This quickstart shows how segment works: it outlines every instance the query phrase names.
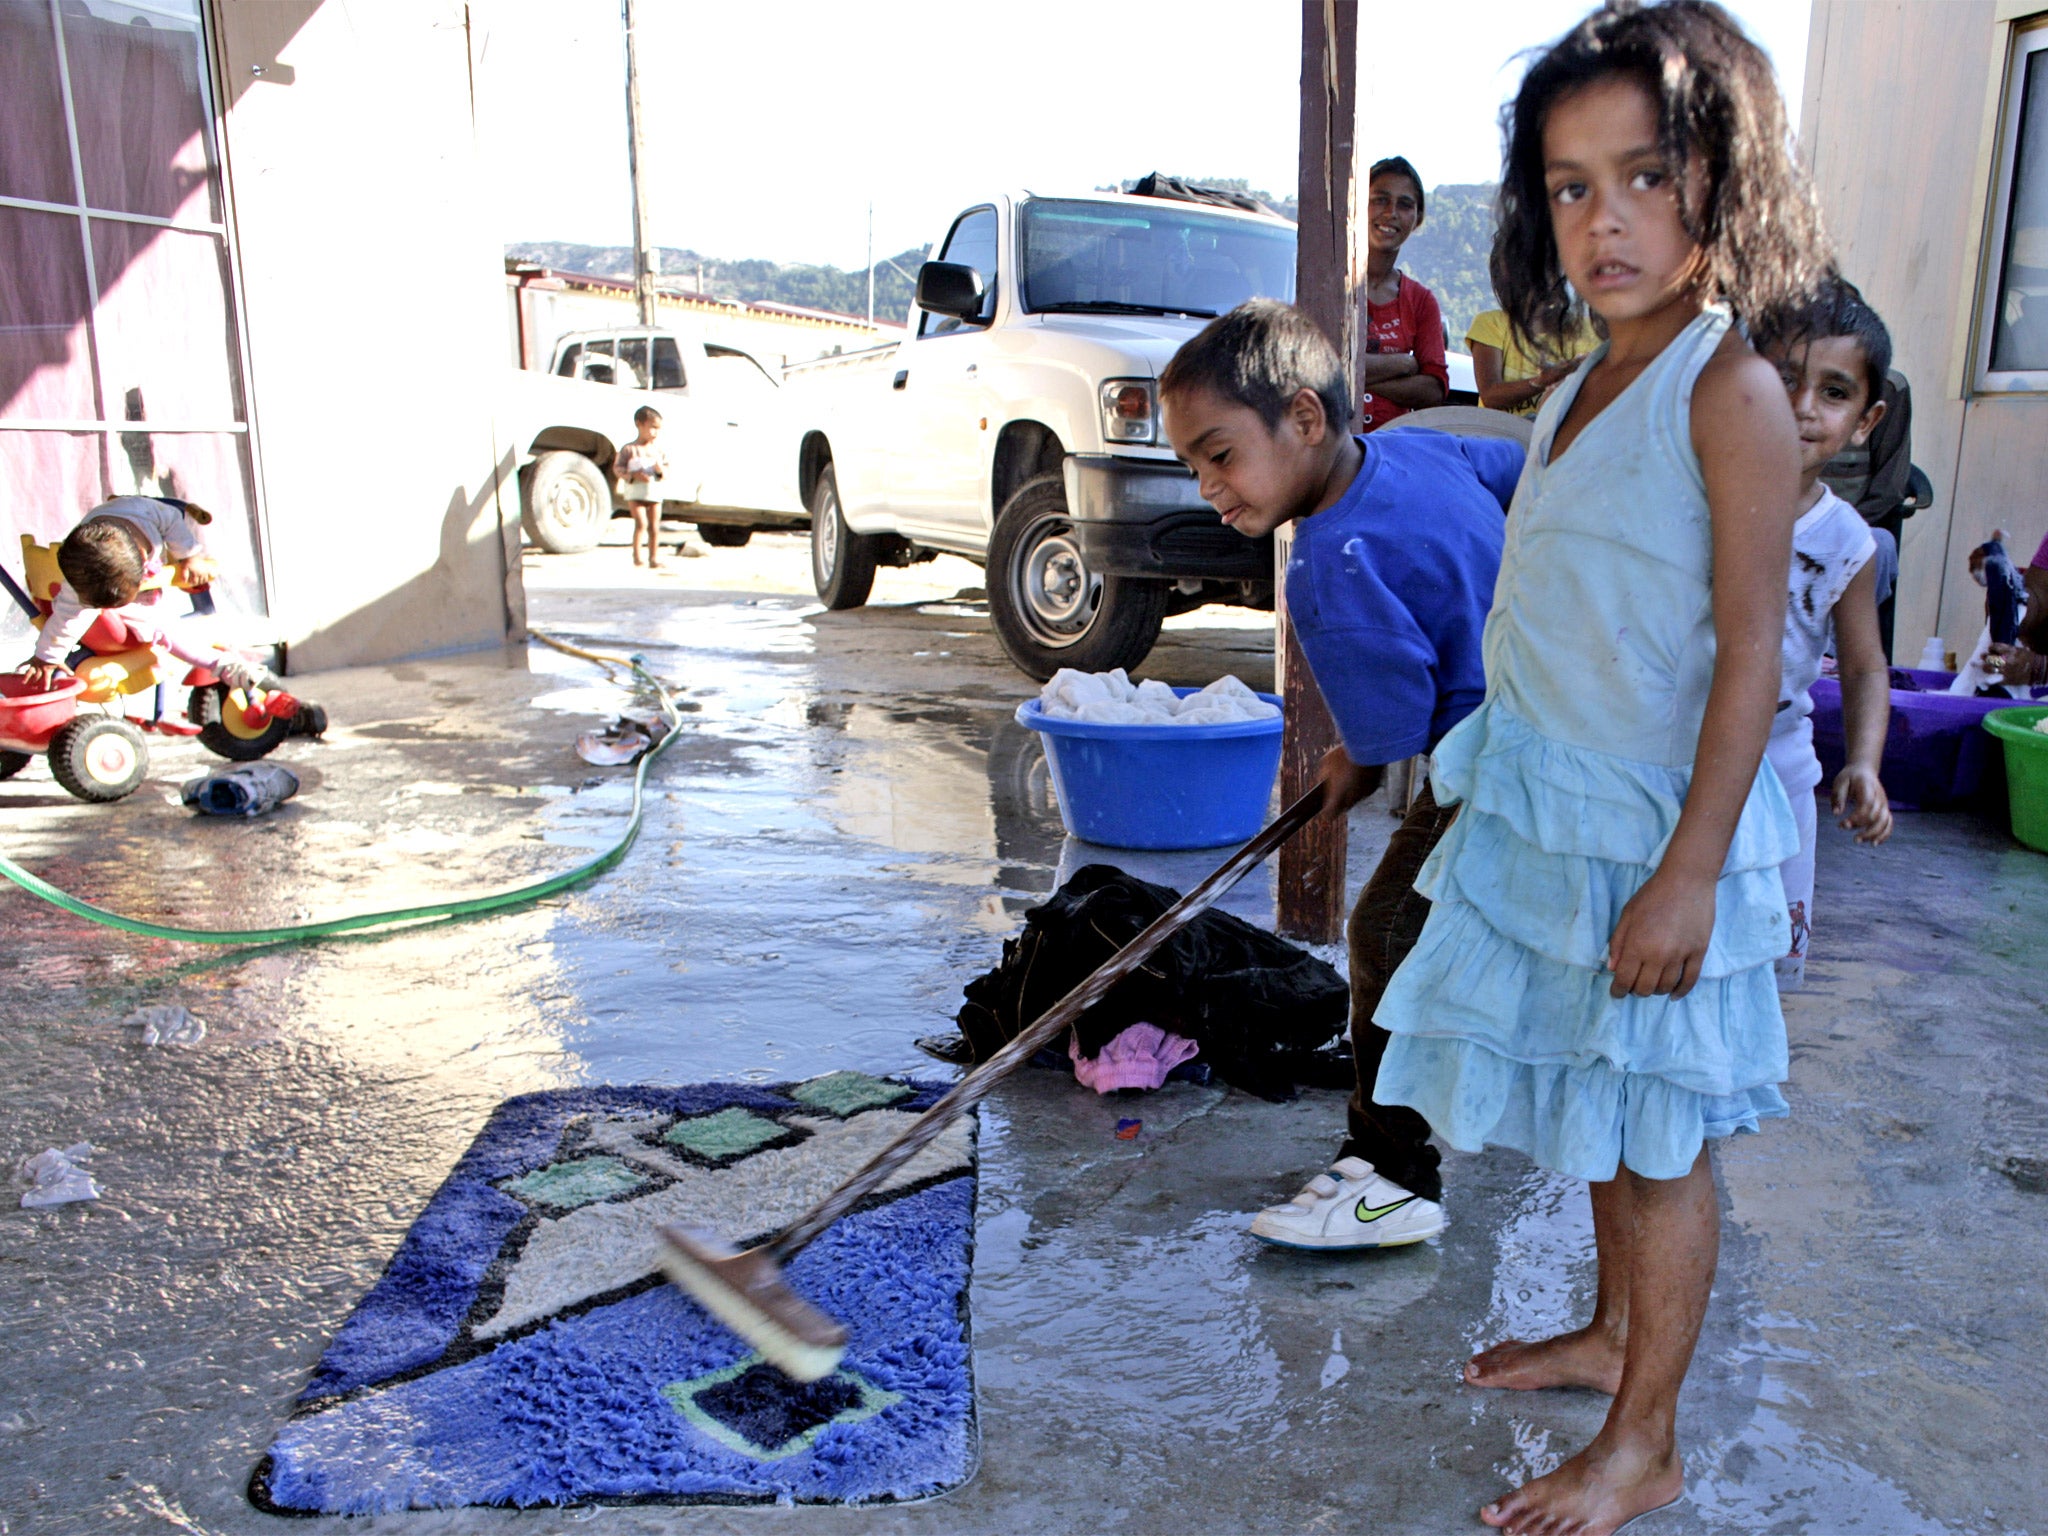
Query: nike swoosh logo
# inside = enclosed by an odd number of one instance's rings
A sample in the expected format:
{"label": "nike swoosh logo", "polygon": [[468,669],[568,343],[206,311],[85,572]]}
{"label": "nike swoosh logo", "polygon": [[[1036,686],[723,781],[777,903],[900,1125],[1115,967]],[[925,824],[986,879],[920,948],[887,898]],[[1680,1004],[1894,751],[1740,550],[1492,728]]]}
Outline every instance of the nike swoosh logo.
{"label": "nike swoosh logo", "polygon": [[1355,1219],[1361,1223],[1372,1223],[1400,1209],[1413,1201],[1416,1197],[1411,1195],[1381,1207],[1368,1207],[1362,1197],[1355,1210]]}

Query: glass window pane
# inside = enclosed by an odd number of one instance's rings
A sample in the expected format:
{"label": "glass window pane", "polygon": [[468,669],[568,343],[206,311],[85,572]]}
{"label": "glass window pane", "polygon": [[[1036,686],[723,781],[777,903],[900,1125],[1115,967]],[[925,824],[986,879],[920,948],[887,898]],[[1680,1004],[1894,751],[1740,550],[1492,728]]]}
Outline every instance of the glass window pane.
{"label": "glass window pane", "polygon": [[8,544],[0,550],[0,560],[18,577],[21,568],[18,536],[26,534],[46,543],[62,538],[88,511],[105,499],[99,433],[0,430],[0,501],[7,509]]}
{"label": "glass window pane", "polygon": [[557,371],[559,375],[567,377],[577,377],[582,351],[581,343],[572,343],[563,349]]}
{"label": "glass window pane", "polygon": [[76,201],[48,0],[0,0],[0,194],[66,204]]}
{"label": "glass window pane", "polygon": [[202,39],[194,0],[153,1],[147,9],[98,0],[91,15],[83,5],[65,6],[62,22],[88,203],[104,209],[204,221],[220,219],[207,162]]}
{"label": "glass window pane", "polygon": [[617,382],[629,388],[644,389],[649,388],[648,356],[648,340],[644,337],[624,337],[619,340],[617,358],[619,365]]}
{"label": "glass window pane", "polygon": [[1996,371],[2048,371],[2048,47],[2027,54],[2009,198],[2006,241],[1992,321],[1991,370]]}
{"label": "glass window pane", "polygon": [[113,493],[173,496],[200,505],[214,516],[204,535],[207,548],[223,569],[212,591],[219,605],[232,612],[263,614],[261,574],[254,532],[253,507],[245,458],[246,438],[241,434],[117,433],[111,451]]}
{"label": "glass window pane", "polygon": [[1024,296],[1027,309],[1040,310],[1065,306],[1128,305],[1220,315],[1255,295],[1293,300],[1296,237],[1289,228],[1206,214],[1170,203],[1158,209],[1080,202],[1033,200],[1023,209]]}
{"label": "glass window pane", "polygon": [[108,418],[230,424],[242,420],[226,298],[225,251],[219,237],[144,225],[92,219],[91,230],[100,294],[96,328],[105,406]]}
{"label": "glass window pane", "polygon": [[77,217],[0,206],[0,418],[95,420],[97,416],[86,322],[90,309]]}
{"label": "glass window pane", "polygon": [[[973,267],[981,275],[984,286],[983,304],[977,318],[983,321],[993,318],[998,274],[998,220],[994,208],[973,210],[962,216],[950,233],[939,260]],[[921,335],[943,335],[961,330],[966,323],[952,316],[926,313],[921,325]]]}
{"label": "glass window pane", "polygon": [[[19,536],[26,535],[44,543],[59,541],[90,509],[104,500],[99,434],[0,430],[0,506],[7,510],[0,524],[7,534],[0,561],[18,581],[23,573]],[[30,654],[34,632],[14,601],[0,601],[0,664],[10,668]]]}
{"label": "glass window pane", "polygon": [[681,390],[686,388],[686,378],[677,341],[672,337],[655,337],[653,357],[654,378],[652,387],[657,390]]}

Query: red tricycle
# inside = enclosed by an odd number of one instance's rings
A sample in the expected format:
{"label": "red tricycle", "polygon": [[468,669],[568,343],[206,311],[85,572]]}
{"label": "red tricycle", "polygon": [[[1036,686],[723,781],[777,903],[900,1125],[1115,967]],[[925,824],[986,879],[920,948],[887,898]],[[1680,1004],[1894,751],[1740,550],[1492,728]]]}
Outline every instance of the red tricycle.
{"label": "red tricycle", "polygon": [[[181,717],[164,707],[168,683],[163,659],[114,613],[103,613],[83,638],[89,656],[76,666],[75,675],[46,690],[15,674],[0,674],[0,779],[12,778],[37,754],[47,754],[54,779],[72,795],[90,802],[112,802],[133,793],[148,773],[149,753],[145,732],[199,739],[214,754],[240,762],[264,757],[290,735],[320,736],[328,725],[325,711],[282,690],[235,689],[208,667],[192,666],[177,685],[189,689]],[[39,624],[59,581],[53,549],[23,537],[29,591]]]}

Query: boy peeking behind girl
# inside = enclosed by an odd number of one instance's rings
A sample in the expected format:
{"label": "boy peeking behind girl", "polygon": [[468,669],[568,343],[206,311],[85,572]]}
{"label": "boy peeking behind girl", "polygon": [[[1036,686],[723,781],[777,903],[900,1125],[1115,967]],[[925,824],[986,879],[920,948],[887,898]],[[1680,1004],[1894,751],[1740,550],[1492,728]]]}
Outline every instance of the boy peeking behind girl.
{"label": "boy peeking behind girl", "polygon": [[1791,918],[1791,949],[1776,965],[1780,990],[1802,986],[1812,919],[1818,815],[1814,796],[1823,774],[1813,743],[1811,687],[1831,646],[1837,656],[1847,760],[1830,787],[1831,810],[1860,843],[1881,844],[1891,832],[1892,816],[1878,775],[1890,719],[1889,671],[1878,629],[1874,538],[1861,515],[1819,480],[1827,463],[1848,448],[1866,443],[1886,412],[1880,393],[1892,356],[1888,330],[1853,285],[1832,277],[1806,305],[1788,313],[1758,338],[1758,350],[1777,367],[1793,407],[1801,459],[1779,701],[1765,753],[1790,798],[1801,839],[1800,852],[1780,868]]}

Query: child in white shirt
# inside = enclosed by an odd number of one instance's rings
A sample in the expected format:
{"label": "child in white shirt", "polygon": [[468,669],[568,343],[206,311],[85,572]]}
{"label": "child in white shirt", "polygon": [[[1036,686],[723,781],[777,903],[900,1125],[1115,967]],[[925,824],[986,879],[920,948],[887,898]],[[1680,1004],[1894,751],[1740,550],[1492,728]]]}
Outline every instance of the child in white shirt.
{"label": "child in white shirt", "polygon": [[636,439],[619,450],[614,463],[614,477],[633,517],[633,560],[636,565],[643,563],[640,551],[643,536],[647,547],[645,563],[650,568],[660,568],[658,540],[662,483],[668,467],[667,453],[655,444],[663,423],[659,412],[648,405],[635,411]]}
{"label": "child in white shirt", "polygon": [[1890,362],[1890,340],[1882,322],[1851,285],[1837,278],[1781,334],[1760,338],[1759,350],[1778,366],[1793,407],[1801,447],[1800,516],[1795,523],[1779,705],[1764,753],[1784,784],[1801,832],[1800,852],[1780,869],[1792,922],[1792,947],[1775,967],[1781,991],[1801,987],[1812,923],[1817,821],[1815,794],[1823,775],[1813,744],[1810,689],[1832,640],[1837,657],[1848,754],[1831,788],[1832,810],[1861,843],[1879,844],[1889,836],[1893,819],[1878,775],[1889,722],[1889,671],[1877,627],[1873,536],[1860,514],[1818,480],[1822,468],[1845,448],[1865,442],[1886,411],[1878,393]]}

